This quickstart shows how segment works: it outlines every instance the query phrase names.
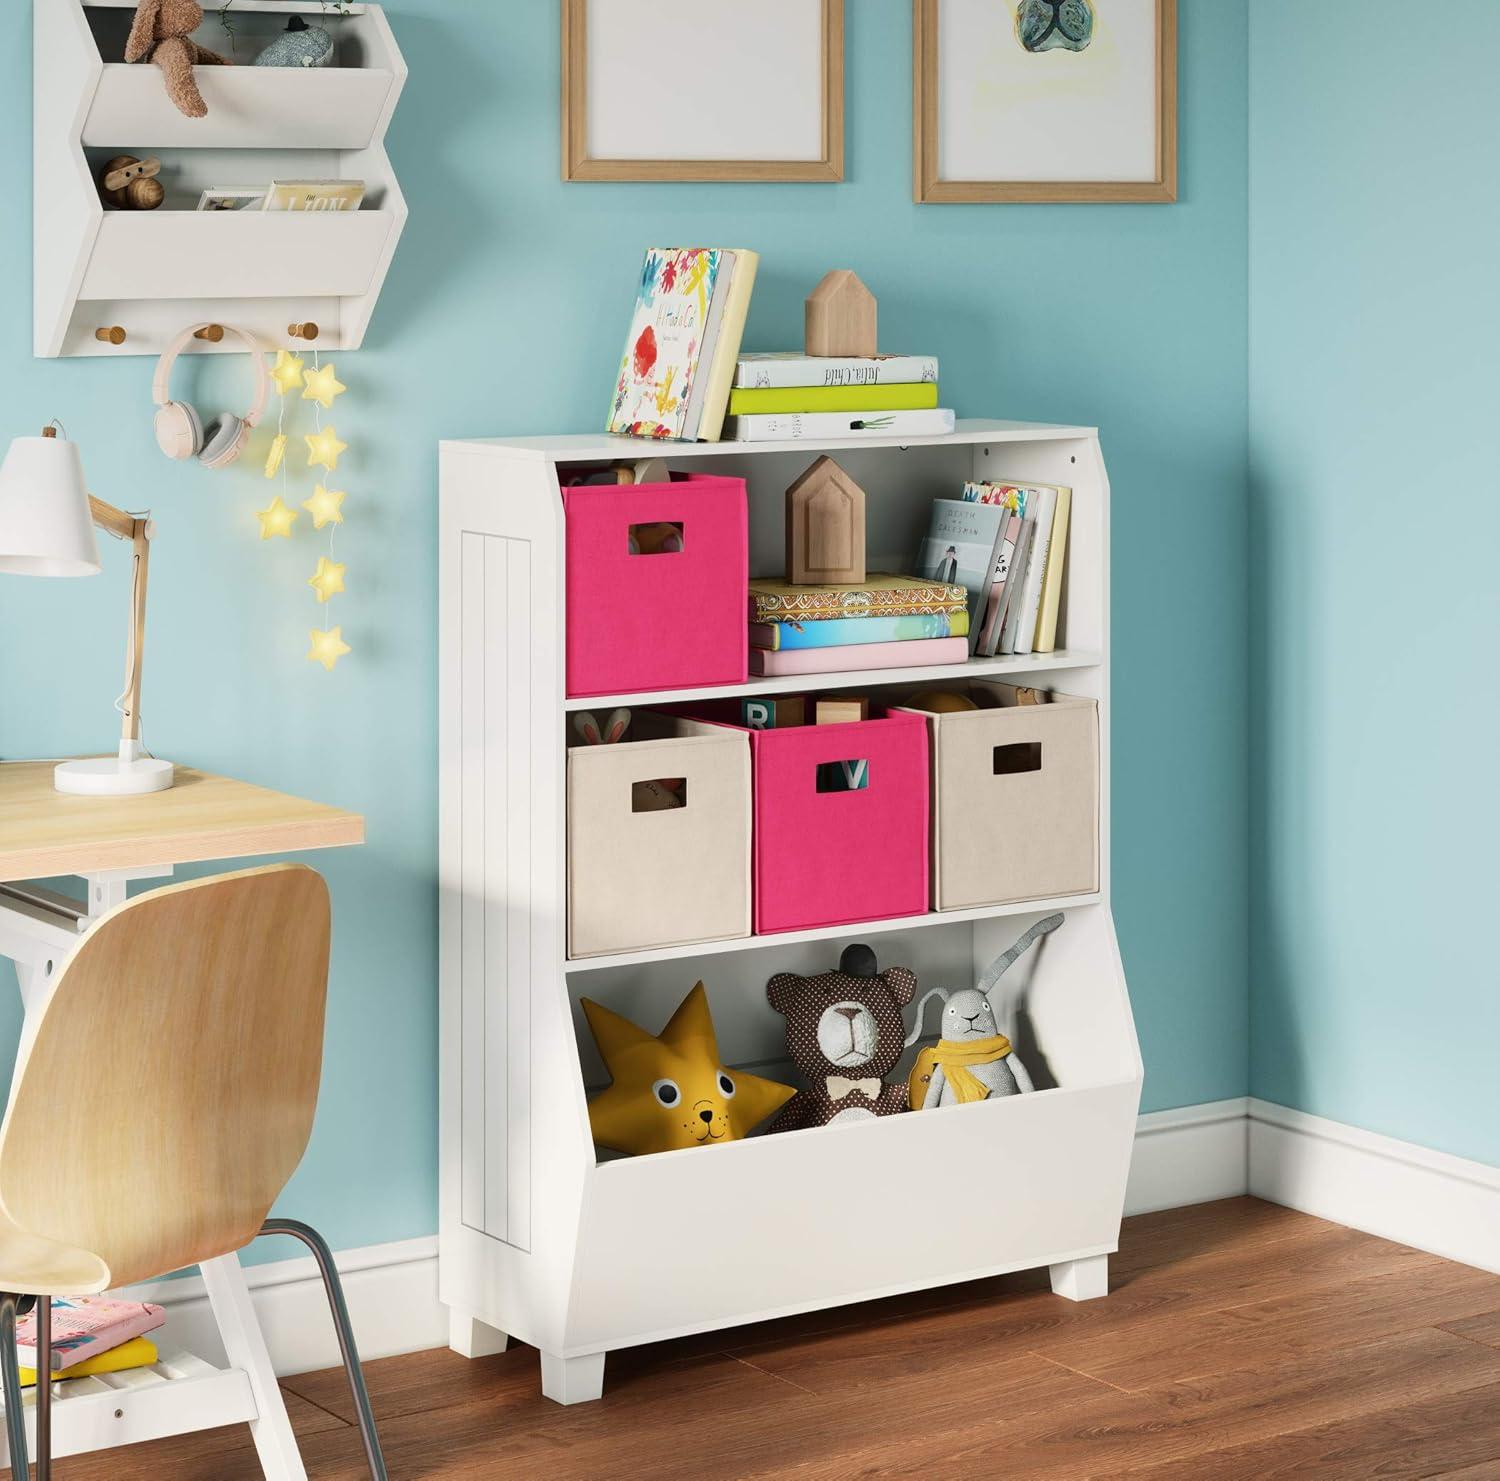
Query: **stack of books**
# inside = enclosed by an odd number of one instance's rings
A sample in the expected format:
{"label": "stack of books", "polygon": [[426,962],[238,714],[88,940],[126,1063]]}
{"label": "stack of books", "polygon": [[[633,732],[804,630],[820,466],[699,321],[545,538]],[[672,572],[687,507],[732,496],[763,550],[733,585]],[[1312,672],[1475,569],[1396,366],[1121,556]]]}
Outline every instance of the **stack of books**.
{"label": "stack of books", "polygon": [[937,359],[929,356],[880,355],[865,357],[808,356],[795,351],[740,354],[728,400],[727,439],[750,442],[892,436],[911,437],[947,434],[954,429],[954,412],[938,406]]}
{"label": "stack of books", "polygon": [[749,582],[750,673],[759,676],[789,675],[963,662],[967,658],[969,625],[968,592],[962,585],[905,575],[870,573],[863,583],[847,585],[796,585],[779,580],[754,579]]}
{"label": "stack of books", "polygon": [[965,485],[960,499],[934,499],[928,533],[921,545],[916,564],[921,576],[962,585],[967,593],[969,649],[976,656],[1055,652],[1066,557],[1071,488],[972,480]]}
{"label": "stack of books", "polygon": [[[162,1306],[98,1296],[53,1299],[51,1310],[51,1363],[53,1379],[61,1380],[139,1368],[157,1362],[156,1346],[143,1335],[163,1325],[166,1313]],[[37,1314],[35,1309],[17,1321],[16,1342],[23,1386],[36,1383]]]}

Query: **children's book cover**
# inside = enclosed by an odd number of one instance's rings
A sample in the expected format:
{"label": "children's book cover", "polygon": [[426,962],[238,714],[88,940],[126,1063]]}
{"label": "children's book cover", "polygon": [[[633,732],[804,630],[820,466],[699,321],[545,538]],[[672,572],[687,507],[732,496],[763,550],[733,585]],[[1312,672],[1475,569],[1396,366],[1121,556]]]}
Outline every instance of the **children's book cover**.
{"label": "children's book cover", "polygon": [[916,569],[925,579],[962,585],[968,590],[969,633],[976,636],[980,628],[983,606],[989,595],[998,542],[1011,512],[1004,505],[937,498],[933,502],[929,530],[917,554]]}
{"label": "children's book cover", "polygon": [[646,252],[637,300],[617,378],[606,431],[665,440],[683,437],[689,400],[702,356],[703,343],[721,264],[721,250],[705,248],[652,248]]}

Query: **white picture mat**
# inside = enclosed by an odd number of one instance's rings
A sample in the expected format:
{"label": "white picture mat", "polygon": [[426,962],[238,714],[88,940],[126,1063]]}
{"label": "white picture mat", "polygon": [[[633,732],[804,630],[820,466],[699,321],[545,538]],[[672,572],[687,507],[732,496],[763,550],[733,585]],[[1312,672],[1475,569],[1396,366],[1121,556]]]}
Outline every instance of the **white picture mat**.
{"label": "white picture mat", "polygon": [[942,0],[938,42],[939,128],[938,178],[944,181],[1151,181],[1157,179],[1157,0],[1094,0],[1095,24],[1090,47],[1077,53],[1061,48],[1035,54],[1026,52],[1015,35],[1015,0]]}
{"label": "white picture mat", "polygon": [[592,0],[587,9],[587,154],[591,159],[816,161],[823,158],[823,0],[701,0],[687,9],[677,0]]}

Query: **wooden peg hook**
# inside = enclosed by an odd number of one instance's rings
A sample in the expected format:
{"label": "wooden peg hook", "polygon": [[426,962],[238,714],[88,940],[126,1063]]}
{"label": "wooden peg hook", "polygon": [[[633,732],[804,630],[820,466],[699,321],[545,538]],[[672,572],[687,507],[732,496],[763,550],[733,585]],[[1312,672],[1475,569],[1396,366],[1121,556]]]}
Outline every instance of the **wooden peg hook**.
{"label": "wooden peg hook", "polygon": [[206,325],[195,331],[194,338],[214,343],[220,343],[225,335],[223,326],[215,323]]}
{"label": "wooden peg hook", "polygon": [[301,323],[294,323],[288,326],[288,333],[292,338],[310,341],[316,340],[319,335],[319,328],[316,323],[310,321]]}
{"label": "wooden peg hook", "polygon": [[127,335],[123,327],[116,325],[96,328],[95,333],[96,340],[118,346],[126,341]]}

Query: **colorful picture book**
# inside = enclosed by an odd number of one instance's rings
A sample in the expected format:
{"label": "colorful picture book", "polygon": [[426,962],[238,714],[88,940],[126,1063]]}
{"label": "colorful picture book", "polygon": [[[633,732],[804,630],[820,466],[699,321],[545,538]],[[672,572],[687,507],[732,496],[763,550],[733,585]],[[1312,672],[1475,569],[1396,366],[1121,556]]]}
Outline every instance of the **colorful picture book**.
{"label": "colorful picture book", "polygon": [[925,382],[937,383],[939,362],[932,356],[880,355],[868,357],[808,356],[796,351],[743,353],[739,358],[734,381],[735,388],[827,387],[891,385]]}
{"label": "colorful picture book", "polygon": [[305,212],[341,212],[358,210],[365,194],[364,180],[324,179],[273,180],[265,192],[261,208],[266,211]]}
{"label": "colorful picture book", "polygon": [[894,385],[862,385],[732,389],[730,393],[728,412],[734,415],[846,411],[893,411],[937,408],[938,388],[935,382],[914,382]]}
{"label": "colorful picture book", "polygon": [[996,557],[985,608],[973,638],[974,653],[981,656],[1055,651],[1066,556],[1072,490],[1061,486],[1011,484],[997,481],[969,482],[963,490],[963,503],[1001,509],[1007,513],[1007,524]]}
{"label": "colorful picture book", "polygon": [[749,671],[752,676],[778,676],[836,672],[852,669],[877,669],[964,663],[968,655],[968,641],[963,636],[899,641],[862,645],[857,650],[846,647],[772,651],[752,647],[749,652]]}
{"label": "colorful picture book", "polygon": [[773,651],[782,651],[968,636],[969,616],[965,608],[953,613],[945,612],[890,616],[878,615],[849,618],[751,623],[749,640],[752,647]]}
{"label": "colorful picture book", "polygon": [[[165,1308],[154,1304],[124,1301],[105,1296],[85,1296],[73,1298],[53,1298],[51,1316],[51,1366],[54,1373],[116,1348],[162,1325],[166,1320]],[[21,1365],[36,1368],[36,1310],[18,1320],[15,1340]]]}
{"label": "colorful picture book", "polygon": [[[152,1365],[158,1360],[158,1350],[155,1344],[145,1337],[138,1337],[129,1340],[117,1347],[101,1352],[54,1373],[54,1378],[63,1380],[131,1370]],[[35,1368],[22,1366],[19,1371],[22,1387],[34,1386],[36,1379]]]}
{"label": "colorful picture book", "polygon": [[616,381],[606,431],[613,433],[661,439],[716,441],[720,437],[758,261],[757,253],[742,249],[702,248],[650,248],[645,255],[636,303]]}
{"label": "colorful picture book", "polygon": [[928,531],[918,550],[915,563],[918,573],[930,580],[964,586],[968,594],[969,633],[971,647],[977,637],[1011,510],[999,504],[940,498],[933,501]]}
{"label": "colorful picture book", "polygon": [[746,442],[788,441],[799,440],[824,441],[881,437],[910,439],[951,434],[956,421],[952,409],[936,408],[929,410],[789,413],[731,417],[725,424],[725,439]]}
{"label": "colorful picture book", "polygon": [[799,585],[779,580],[754,578],[749,582],[750,622],[799,621],[865,617],[876,615],[894,616],[966,610],[967,591],[961,586],[925,581],[915,576],[871,572],[861,584]]}

